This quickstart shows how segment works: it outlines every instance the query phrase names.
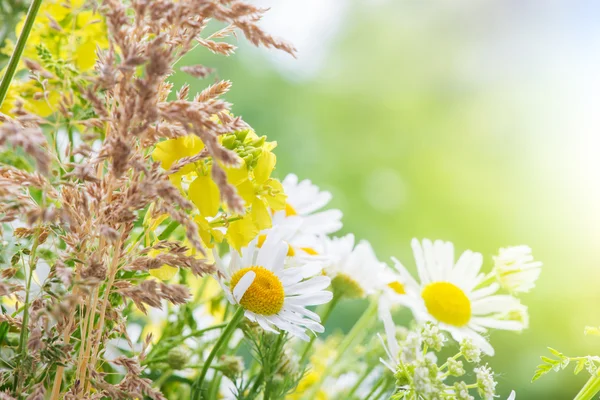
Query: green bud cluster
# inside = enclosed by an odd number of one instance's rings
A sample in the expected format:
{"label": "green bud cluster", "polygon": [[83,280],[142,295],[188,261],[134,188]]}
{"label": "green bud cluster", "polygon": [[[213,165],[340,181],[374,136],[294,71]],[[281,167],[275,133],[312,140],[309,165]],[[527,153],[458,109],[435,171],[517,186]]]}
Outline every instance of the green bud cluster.
{"label": "green bud cluster", "polygon": [[266,136],[262,136],[257,139],[248,136],[250,130],[243,130],[245,131],[240,131],[229,134],[223,135],[222,144],[225,148],[236,152],[237,155],[244,160],[249,169],[253,169],[255,166],[262,153],[264,144],[266,140]]}

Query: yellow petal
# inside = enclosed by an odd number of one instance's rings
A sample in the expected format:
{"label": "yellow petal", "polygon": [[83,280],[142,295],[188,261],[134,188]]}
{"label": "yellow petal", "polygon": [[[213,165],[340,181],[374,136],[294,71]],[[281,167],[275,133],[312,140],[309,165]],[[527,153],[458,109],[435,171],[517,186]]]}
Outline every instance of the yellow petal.
{"label": "yellow petal", "polygon": [[243,159],[241,167],[234,168],[230,167],[225,169],[226,174],[228,182],[233,185],[236,186],[243,182],[248,180],[249,176],[248,175],[248,169]]}
{"label": "yellow petal", "polygon": [[270,179],[267,183],[270,189],[268,193],[264,194],[265,199],[271,208],[276,211],[287,209],[286,208],[287,195],[284,192],[283,186],[278,180],[274,179]]}
{"label": "yellow petal", "polygon": [[257,198],[256,197],[252,203],[251,215],[258,230],[269,229],[272,225],[271,216],[266,205],[264,200]]}
{"label": "yellow petal", "polygon": [[194,219],[197,224],[199,229],[199,233],[200,237],[205,245],[210,248],[213,247],[211,239],[212,238],[210,226],[208,222],[203,216],[198,216],[194,218]]}
{"label": "yellow petal", "polygon": [[276,162],[276,158],[275,154],[267,150],[263,150],[258,160],[254,169],[254,175],[257,183],[262,184],[268,180],[275,166]]}
{"label": "yellow petal", "polygon": [[[198,137],[194,135],[190,135],[173,139],[169,139],[157,144],[155,149],[152,154],[153,159],[161,162],[161,166],[165,169],[169,169],[175,162],[182,158],[192,156],[197,154],[204,149],[204,145]],[[188,165],[178,172],[181,174],[185,174],[194,171],[194,165]]]}
{"label": "yellow petal", "polygon": [[191,201],[196,205],[203,216],[212,217],[216,215],[220,207],[220,196],[219,189],[215,182],[208,176],[199,176],[190,184],[188,193]]}
{"label": "yellow petal", "polygon": [[237,185],[236,188],[239,195],[240,195],[247,205],[252,203],[256,195],[255,191],[255,187],[254,185],[251,181],[247,180]]}
{"label": "yellow petal", "polygon": [[95,40],[84,40],[77,48],[74,55],[74,61],[76,65],[80,71],[85,71],[89,70],[95,66],[96,60],[96,54],[97,44]]}
{"label": "yellow petal", "polygon": [[256,227],[253,221],[249,216],[246,216],[241,219],[230,223],[225,236],[230,246],[239,251],[244,247],[258,235],[259,231]]}
{"label": "yellow petal", "polygon": [[149,270],[149,274],[161,280],[165,281],[169,280],[174,277],[177,272],[178,272],[178,268],[170,266],[165,264],[166,265],[163,265],[159,268]]}

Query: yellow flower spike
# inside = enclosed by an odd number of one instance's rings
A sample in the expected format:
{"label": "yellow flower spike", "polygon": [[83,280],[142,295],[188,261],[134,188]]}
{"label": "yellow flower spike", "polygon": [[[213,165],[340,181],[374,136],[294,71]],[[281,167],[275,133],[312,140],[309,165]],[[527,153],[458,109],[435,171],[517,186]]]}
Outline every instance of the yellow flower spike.
{"label": "yellow flower spike", "polygon": [[[161,162],[161,166],[166,170],[170,168],[174,163],[182,158],[196,155],[204,149],[204,145],[200,139],[195,134],[173,139],[169,139],[157,144],[155,149],[152,154],[153,159]],[[178,174],[182,175],[194,171],[194,165],[190,164],[180,170]]]}
{"label": "yellow flower spike", "polygon": [[202,215],[208,217],[212,217],[216,215],[220,207],[220,197],[219,188],[210,176],[199,176],[190,184],[188,192],[189,198],[196,206]]}

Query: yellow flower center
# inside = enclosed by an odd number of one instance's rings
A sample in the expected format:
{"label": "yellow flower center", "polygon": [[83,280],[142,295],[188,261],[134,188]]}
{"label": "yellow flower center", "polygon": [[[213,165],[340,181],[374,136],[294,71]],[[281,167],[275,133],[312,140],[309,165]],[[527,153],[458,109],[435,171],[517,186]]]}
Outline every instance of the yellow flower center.
{"label": "yellow flower center", "polygon": [[398,281],[395,281],[388,284],[389,289],[390,288],[396,293],[401,295],[406,294],[403,284]]}
{"label": "yellow flower center", "polygon": [[439,321],[454,326],[463,326],[467,324],[471,317],[471,303],[469,299],[462,290],[452,283],[446,282],[436,282],[426,285],[421,294],[428,312]]}
{"label": "yellow flower center", "polygon": [[231,283],[231,290],[232,292],[240,280],[247,272],[252,271],[257,275],[253,282],[242,297],[240,303],[244,309],[248,310],[261,315],[272,315],[276,314],[282,309],[284,302],[284,291],[282,283],[274,273],[261,266],[252,266],[238,271],[232,276]]}
{"label": "yellow flower center", "polygon": [[286,203],[285,210],[286,217],[287,216],[293,216],[297,215],[297,213],[295,209],[288,203]]}

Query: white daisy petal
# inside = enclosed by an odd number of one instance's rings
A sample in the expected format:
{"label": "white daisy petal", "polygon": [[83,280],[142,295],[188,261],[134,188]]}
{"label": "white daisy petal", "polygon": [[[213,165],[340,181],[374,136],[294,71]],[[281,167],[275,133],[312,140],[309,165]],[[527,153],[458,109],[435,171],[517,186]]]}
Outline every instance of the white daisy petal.
{"label": "white daisy petal", "polygon": [[301,269],[303,278],[308,278],[321,273],[323,269],[323,264],[318,262],[312,262],[314,263],[309,263],[304,265]]}
{"label": "white daisy petal", "polygon": [[477,300],[491,295],[495,293],[496,293],[500,286],[496,283],[494,283],[490,285],[481,289],[476,290],[472,292],[471,297],[472,301]]}
{"label": "white daisy petal", "polygon": [[[389,348],[388,354],[394,355],[399,354],[400,350],[396,338],[396,326],[392,318],[391,312],[387,303],[384,301],[379,303],[378,308],[379,315],[384,325],[384,329],[387,337],[388,342],[388,346],[385,351]],[[395,356],[389,358],[395,360]]]}
{"label": "white daisy petal", "polygon": [[473,323],[480,325],[487,328],[499,329],[506,330],[519,331],[523,330],[523,324],[517,321],[505,320],[501,320],[493,318],[478,317],[474,317],[472,320]]}
{"label": "white daisy petal", "polygon": [[341,211],[333,209],[335,210],[328,210],[305,217],[303,226],[303,230],[308,233],[317,234],[323,233],[326,234],[331,234],[341,229],[342,225],[341,219],[343,215]]}
{"label": "white daisy petal", "polygon": [[304,277],[304,272],[303,274],[302,268],[291,268],[286,270],[281,271],[278,276],[280,277],[281,281],[284,286],[289,286],[296,283],[301,281]]}
{"label": "white daisy petal", "polygon": [[314,312],[301,306],[296,305],[287,303],[289,304],[285,304],[289,307],[289,309],[295,313],[302,315],[308,318],[320,323],[321,321],[320,316]]}
{"label": "white daisy petal", "polygon": [[484,315],[492,313],[496,313],[504,311],[507,311],[516,307],[520,304],[518,300],[510,295],[494,295],[483,298],[481,298],[473,302],[472,306],[472,310],[474,314],[479,315]]}
{"label": "white daisy petal", "polygon": [[251,286],[256,276],[256,273],[252,271],[249,271],[240,279],[233,290],[233,297],[236,303],[239,303],[249,287]]}
{"label": "white daisy petal", "polygon": [[425,259],[421,245],[417,239],[413,239],[411,242],[411,247],[412,245],[415,260],[420,281],[424,285],[430,282],[429,274],[426,268]]}
{"label": "white daisy petal", "polygon": [[290,304],[303,305],[307,306],[312,305],[317,305],[324,304],[332,300],[333,294],[330,292],[323,291],[319,292],[297,296],[289,297],[288,300]]}
{"label": "white daisy petal", "polygon": [[279,332],[271,327],[271,325],[268,321],[268,319],[263,316],[256,315],[256,322],[266,331],[268,331],[274,333],[279,334]]}
{"label": "white daisy petal", "polygon": [[292,295],[304,293],[308,292],[319,291],[325,289],[330,286],[331,280],[328,276],[317,276],[305,281],[286,287],[285,291],[287,295]]}

